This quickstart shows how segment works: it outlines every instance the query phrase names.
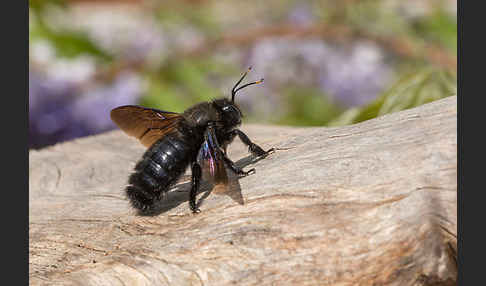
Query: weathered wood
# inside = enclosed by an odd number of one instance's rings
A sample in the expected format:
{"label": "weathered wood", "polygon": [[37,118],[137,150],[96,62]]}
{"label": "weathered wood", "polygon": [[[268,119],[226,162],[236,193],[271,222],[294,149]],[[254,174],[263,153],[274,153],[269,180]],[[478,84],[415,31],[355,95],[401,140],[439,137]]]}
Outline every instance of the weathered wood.
{"label": "weathered wood", "polygon": [[149,217],[136,216],[122,192],[132,168],[145,149],[141,144],[118,131],[72,141],[29,153],[29,204],[30,210],[29,267],[30,283],[34,285],[243,285],[456,285],[457,172],[456,97],[450,97],[420,107],[384,116],[358,124],[337,128],[299,128],[253,125],[243,125],[243,130],[263,148],[277,147],[282,149],[264,159],[249,165],[247,149],[236,139],[229,149],[230,157],[249,168],[256,167],[256,174],[233,182],[233,191],[229,193],[210,193],[201,205],[201,214],[193,215],[187,206],[188,178],[184,178],[160,205],[160,215]]}

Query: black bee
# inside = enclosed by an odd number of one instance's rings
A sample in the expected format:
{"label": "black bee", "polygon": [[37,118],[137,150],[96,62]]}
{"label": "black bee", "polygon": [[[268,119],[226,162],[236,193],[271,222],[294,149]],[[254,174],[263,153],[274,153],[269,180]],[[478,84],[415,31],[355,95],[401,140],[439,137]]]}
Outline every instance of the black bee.
{"label": "black bee", "polygon": [[246,176],[254,172],[254,168],[246,172],[239,168],[227,157],[226,148],[233,140],[236,135],[249,147],[249,151],[255,156],[265,157],[276,149],[272,148],[266,151],[252,142],[242,131],[236,128],[241,124],[242,113],[234,101],[236,93],[245,87],[263,82],[263,79],[237,87],[251,69],[250,67],[234,86],[231,92],[231,100],[227,98],[216,99],[210,102],[203,102],[191,107],[182,113],[177,113],[131,105],[117,107],[111,111],[111,119],[126,133],[139,139],[148,149],[143,155],[142,159],[136,164],[134,172],[129,178],[129,185],[124,189],[133,207],[143,214],[148,214],[154,211],[155,203],[161,199],[161,195],[169,190],[190,165],[192,174],[191,189],[189,195],[189,205],[193,213],[201,212],[196,203],[196,195],[198,191],[203,170],[208,172],[212,177],[215,184],[227,184],[228,180],[225,165],[240,176]]}

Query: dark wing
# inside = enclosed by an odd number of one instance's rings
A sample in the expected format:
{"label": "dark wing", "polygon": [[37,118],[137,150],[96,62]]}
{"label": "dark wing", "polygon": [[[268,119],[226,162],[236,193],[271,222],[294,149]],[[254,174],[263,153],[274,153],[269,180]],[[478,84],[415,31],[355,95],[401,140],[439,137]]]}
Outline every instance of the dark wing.
{"label": "dark wing", "polygon": [[136,138],[139,139],[144,146],[149,147],[159,139],[172,132],[177,125],[183,118],[180,113],[169,112],[155,109],[132,105],[127,105],[118,107],[112,110],[110,114],[112,121],[122,130],[127,134]]}
{"label": "dark wing", "polygon": [[198,155],[198,161],[203,171],[208,173],[212,179],[215,185],[220,184],[226,185],[228,182],[228,177],[226,171],[224,158],[223,152],[222,152],[217,140],[213,126],[209,126],[206,130],[204,136],[204,141],[200,148]]}

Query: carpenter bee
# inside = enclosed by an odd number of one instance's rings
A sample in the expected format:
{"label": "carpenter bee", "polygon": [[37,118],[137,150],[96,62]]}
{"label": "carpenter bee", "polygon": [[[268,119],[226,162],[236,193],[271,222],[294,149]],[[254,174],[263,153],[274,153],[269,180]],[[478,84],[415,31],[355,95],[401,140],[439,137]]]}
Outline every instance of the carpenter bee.
{"label": "carpenter bee", "polygon": [[255,156],[263,158],[276,149],[272,148],[265,151],[249,139],[247,135],[237,128],[241,123],[242,114],[235,102],[235,97],[238,91],[251,85],[262,83],[263,79],[239,86],[242,81],[251,69],[251,66],[242,76],[231,90],[231,98],[222,98],[207,102],[202,102],[193,106],[181,113],[172,112],[132,105],[121,106],[112,110],[110,115],[113,122],[128,135],[135,137],[148,148],[136,165],[133,172],[130,176],[125,192],[133,207],[143,214],[148,214],[154,211],[155,204],[177,181],[190,164],[192,173],[191,188],[189,195],[189,206],[193,213],[200,213],[196,203],[196,196],[198,192],[203,171],[207,172],[212,178],[215,184],[227,184],[228,180],[225,166],[227,166],[241,178],[255,172],[255,170],[244,171],[228,158],[226,150],[228,146],[237,135],[242,142],[248,146],[250,152]]}

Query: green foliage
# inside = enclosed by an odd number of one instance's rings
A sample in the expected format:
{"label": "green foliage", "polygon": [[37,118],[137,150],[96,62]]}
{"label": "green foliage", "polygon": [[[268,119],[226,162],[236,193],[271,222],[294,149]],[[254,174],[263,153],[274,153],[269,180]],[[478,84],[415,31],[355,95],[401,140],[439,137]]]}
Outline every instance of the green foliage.
{"label": "green foliage", "polygon": [[342,113],[342,108],[339,106],[331,102],[328,97],[321,92],[315,89],[302,87],[303,88],[290,88],[286,91],[284,102],[288,105],[287,110],[283,116],[274,123],[278,124],[300,126],[320,126],[325,125],[332,119]]}
{"label": "green foliage", "polygon": [[29,0],[29,9],[36,12],[37,13],[42,13],[46,7],[48,7],[50,5],[54,5],[60,7],[66,7],[66,3],[65,0]]}
{"label": "green foliage", "polygon": [[195,9],[191,4],[184,1],[180,1],[172,4],[165,3],[170,9],[159,9],[154,12],[156,19],[158,19],[162,25],[169,29],[173,28],[177,29],[183,26],[197,27],[198,31],[204,33],[205,37],[212,38],[219,36],[222,30],[221,25],[217,23],[216,18],[211,15],[210,9],[206,6],[202,5]]}
{"label": "green foliage", "polygon": [[183,110],[188,104],[185,99],[176,89],[169,85],[168,85],[161,81],[159,81],[157,77],[153,75],[147,75],[145,78],[148,84],[148,91],[146,95],[141,100],[140,104],[147,107],[151,107],[173,112],[182,112]]}
{"label": "green foliage", "polygon": [[356,1],[351,5],[342,2],[344,14],[342,17],[341,22],[353,28],[357,31],[366,31],[367,33],[371,33],[382,36],[391,36],[404,35],[410,32],[406,20],[402,17],[397,17],[397,14],[393,10],[380,8],[384,3],[380,0],[367,0],[363,1]]}
{"label": "green foliage", "polygon": [[193,59],[189,60],[182,60],[175,62],[168,62],[155,73],[149,73],[146,78],[149,85],[148,95],[144,96],[141,103],[147,106],[175,112],[180,112],[196,102],[205,101],[221,96],[221,91],[215,88],[215,83],[211,82],[210,78],[223,78],[225,75],[235,73],[236,69],[230,67],[212,60],[198,59]]}
{"label": "green foliage", "polygon": [[103,61],[108,62],[113,61],[112,56],[101,49],[90,39],[86,33],[80,31],[64,30],[55,30],[49,27],[45,22],[43,18],[43,12],[48,5],[56,5],[60,7],[64,7],[64,2],[60,0],[52,0],[48,1],[30,1],[29,4],[32,8],[29,23],[29,41],[32,42],[40,39],[48,41],[56,49],[56,56],[70,58],[74,58],[83,54],[87,54],[95,57]]}
{"label": "green foliage", "polygon": [[427,17],[423,17],[417,20],[413,25],[414,30],[417,36],[422,38],[427,41],[431,41],[436,42],[442,45],[447,48],[451,51],[455,53],[457,52],[457,20],[449,15],[442,9],[437,8],[431,15]]}
{"label": "green foliage", "polygon": [[[422,45],[437,45],[445,47],[452,53],[457,53],[457,18],[447,12],[444,3],[435,3],[434,7],[430,11],[425,14],[412,19],[403,16],[394,9],[387,9],[386,1],[382,0],[364,0],[362,1],[354,1],[351,5],[346,2],[336,2],[332,10],[323,5],[323,9],[328,9],[327,18],[333,22],[343,24],[353,29],[357,32],[364,32],[368,34],[373,34],[382,38],[405,38]],[[426,3],[422,5],[428,5],[432,3]]]}
{"label": "green foliage", "polygon": [[44,33],[44,38],[46,39],[55,47],[57,56],[62,57],[70,58],[74,58],[83,54],[91,55],[106,61],[111,61],[112,57],[99,48],[88,38],[86,34],[79,32],[66,32],[62,31],[58,32],[53,32],[52,30],[46,29],[44,27],[40,29],[40,33]]}
{"label": "green foliage", "polygon": [[457,94],[457,80],[455,75],[449,72],[433,69],[425,69],[419,72],[407,75],[400,79],[394,86],[368,105],[360,108],[352,108],[330,122],[327,126],[338,126],[352,124],[360,122],[386,114],[411,108],[436,100]]}

